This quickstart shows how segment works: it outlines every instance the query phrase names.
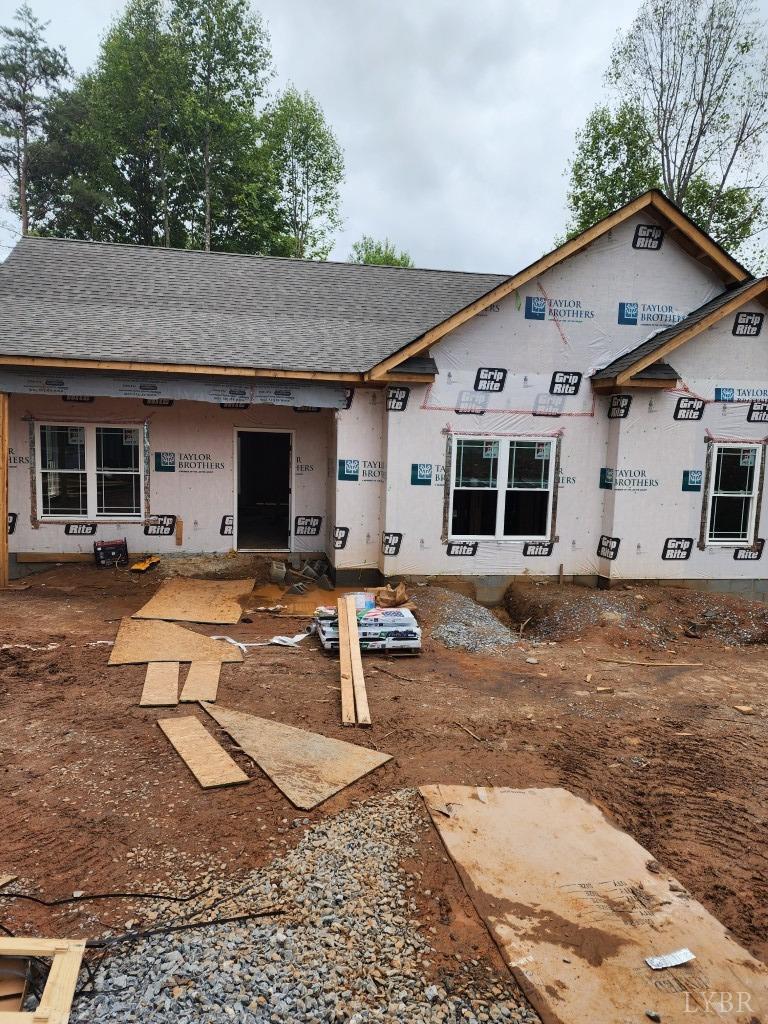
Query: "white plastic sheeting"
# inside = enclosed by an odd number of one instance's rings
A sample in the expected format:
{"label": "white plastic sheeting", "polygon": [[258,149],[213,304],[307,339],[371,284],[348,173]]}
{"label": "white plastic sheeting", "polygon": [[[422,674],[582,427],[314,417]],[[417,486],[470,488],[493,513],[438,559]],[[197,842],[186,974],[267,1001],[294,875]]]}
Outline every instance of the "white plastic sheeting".
{"label": "white plastic sheeting", "polygon": [[[703,492],[683,488],[683,470],[692,470],[685,480],[703,480],[706,429],[742,432],[746,406],[737,413],[714,401],[719,385],[768,387],[768,367],[758,337],[747,360],[750,339],[739,338],[739,362],[734,361],[731,317],[723,326],[721,343],[701,337],[671,355],[669,360],[704,397],[704,421],[674,420],[678,396],[658,389],[633,389],[628,400],[594,394],[588,375],[721,292],[723,283],[666,237],[659,249],[635,248],[633,242],[644,221],[637,217],[460,328],[430,350],[440,370],[435,384],[390,387],[384,422],[360,420],[360,409],[337,413],[341,455],[350,434],[379,431],[385,440],[386,488],[378,514],[361,481],[344,484],[345,520],[364,522],[368,539],[377,520],[382,524],[377,564],[384,573],[442,574],[555,575],[562,564],[564,574],[636,578],[713,577],[728,579],[758,575],[753,556],[735,555],[737,546],[698,549]],[[451,535],[448,514],[451,442],[459,437],[557,439],[559,456],[554,523],[550,543],[528,543],[523,539],[484,539],[464,541]],[[668,538],[694,537],[693,554],[681,560],[679,545],[664,546]],[[349,548],[337,565],[359,565],[357,548]],[[757,437],[768,432],[754,423],[745,436]],[[727,375],[738,364],[738,381]],[[368,543],[365,564],[372,558]]]}
{"label": "white plastic sheeting", "polygon": [[[212,552],[235,548],[235,429],[257,428],[293,431],[292,510],[293,551],[327,550],[330,525],[328,508],[328,460],[333,413],[328,410],[299,413],[289,409],[261,405],[242,410],[182,401],[168,407],[149,407],[137,400],[98,398],[83,404],[45,397],[11,396],[9,490],[10,550],[26,552],[90,552],[94,540],[127,536],[129,550]],[[39,422],[66,425],[84,423],[134,425],[148,424],[149,458],[149,509],[153,522],[53,520],[38,519],[31,523],[33,481],[30,434]],[[318,535],[296,531],[297,516],[318,522]],[[176,547],[175,519],[183,519],[183,545]]]}

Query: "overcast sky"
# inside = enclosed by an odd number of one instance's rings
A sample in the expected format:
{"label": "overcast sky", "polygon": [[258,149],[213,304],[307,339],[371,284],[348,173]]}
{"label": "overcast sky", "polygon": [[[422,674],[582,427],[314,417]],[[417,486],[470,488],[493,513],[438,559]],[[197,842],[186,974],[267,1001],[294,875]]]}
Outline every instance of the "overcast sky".
{"label": "overcast sky", "polygon": [[[313,94],[323,107],[345,151],[346,179],[342,194],[344,225],[331,257],[346,260],[353,242],[364,233],[388,238],[409,251],[418,266],[512,273],[551,248],[566,221],[564,173],[576,130],[602,94],[602,79],[615,33],[629,24],[640,0],[379,0],[253,0],[269,25],[278,86],[289,81]],[[37,16],[49,21],[49,41],[64,45],[77,72],[92,65],[101,35],[124,3],[120,0],[30,0]],[[0,24],[9,22],[17,0],[0,0]],[[5,229],[0,238],[6,246],[13,236]],[[768,13],[768,0],[759,0],[763,14]]]}

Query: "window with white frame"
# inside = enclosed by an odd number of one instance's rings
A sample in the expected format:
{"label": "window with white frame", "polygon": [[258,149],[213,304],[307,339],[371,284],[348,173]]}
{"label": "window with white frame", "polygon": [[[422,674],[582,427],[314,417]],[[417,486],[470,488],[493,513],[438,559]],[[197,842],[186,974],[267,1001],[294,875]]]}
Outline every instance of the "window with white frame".
{"label": "window with white frame", "polygon": [[66,518],[141,518],[143,491],[141,448],[141,428],[133,426],[120,426],[39,424],[38,429],[38,446],[39,456],[37,474],[38,507],[41,517]]}
{"label": "window with white frame", "polygon": [[707,518],[707,544],[753,543],[754,539],[758,487],[762,454],[762,445],[718,444],[713,445],[709,488]]}
{"label": "window with white frame", "polygon": [[451,500],[450,515],[450,536],[454,538],[545,539],[550,535],[554,484],[555,444],[551,439],[509,439],[455,437],[453,443]]}

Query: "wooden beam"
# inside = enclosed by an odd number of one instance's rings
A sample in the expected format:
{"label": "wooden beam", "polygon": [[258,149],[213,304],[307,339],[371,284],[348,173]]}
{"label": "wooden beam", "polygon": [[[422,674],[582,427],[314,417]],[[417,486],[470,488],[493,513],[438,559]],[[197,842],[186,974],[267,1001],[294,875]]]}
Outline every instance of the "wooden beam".
{"label": "wooden beam", "polygon": [[347,610],[347,629],[352,675],[352,682],[354,695],[356,720],[358,725],[371,725],[371,720],[362,664],[356,608],[355,595],[347,595],[344,599]]}
{"label": "wooden beam", "polygon": [[755,282],[751,287],[742,292],[678,334],[657,349],[636,360],[631,366],[617,374],[615,379],[617,386],[622,386],[643,369],[653,363],[663,359],[670,353],[694,337],[716,324],[730,314],[739,310],[742,306],[768,292],[768,279],[764,278]]}
{"label": "wooden beam", "polygon": [[9,586],[8,516],[8,477],[9,455],[9,396],[5,393],[0,393],[0,590]]}
{"label": "wooden beam", "polygon": [[603,379],[593,382],[593,389],[598,392],[603,393],[620,393],[625,390],[640,389],[640,388],[662,390],[673,390],[680,387],[681,383],[680,379],[671,380],[635,380],[631,379],[624,383],[621,387],[617,385],[615,379]]}
{"label": "wooden beam", "polygon": [[516,275],[503,282],[484,296],[429,330],[395,354],[380,362],[365,375],[367,380],[378,380],[406,359],[419,354],[440,339],[471,319],[492,304],[500,301],[514,291],[558,264],[586,248],[609,231],[646,209],[668,219],[687,239],[717,265],[731,282],[742,282],[749,277],[749,273],[727,254],[702,231],[684,217],[665,196],[656,190],[646,193],[532,264]]}
{"label": "wooden beam", "polygon": [[0,357],[0,365],[34,368],[57,368],[62,369],[185,374],[195,376],[226,376],[264,379],[317,380],[344,383],[363,383],[363,373],[341,373],[314,371],[297,371],[219,366],[207,366],[199,364],[182,364],[108,360],[91,360],[5,355]]}
{"label": "wooden beam", "polygon": [[348,608],[344,598],[338,598],[338,605],[339,649],[340,663],[341,712],[342,726],[352,726],[356,723],[350,647],[349,643]]}

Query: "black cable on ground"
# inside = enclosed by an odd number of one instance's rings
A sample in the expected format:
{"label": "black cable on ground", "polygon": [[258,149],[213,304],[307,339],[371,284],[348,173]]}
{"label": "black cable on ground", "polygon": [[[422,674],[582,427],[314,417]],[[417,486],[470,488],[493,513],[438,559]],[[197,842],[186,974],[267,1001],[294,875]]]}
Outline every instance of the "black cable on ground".
{"label": "black cable on ground", "polygon": [[50,908],[80,902],[85,902],[116,898],[141,899],[155,899],[173,902],[186,903],[209,892],[211,887],[204,889],[186,896],[175,896],[150,892],[139,893],[117,892],[88,895],[73,896],[50,901],[31,895],[4,890],[0,891],[0,898],[9,898],[27,901]]}
{"label": "black cable on ground", "polygon": [[150,936],[161,934],[168,934],[176,932],[246,921],[261,917],[273,916],[282,912],[282,908],[276,907],[227,918],[220,918],[199,922],[171,925],[140,931],[131,931],[119,936],[113,936],[100,940],[87,940],[86,949],[103,949],[121,943],[138,941]]}

